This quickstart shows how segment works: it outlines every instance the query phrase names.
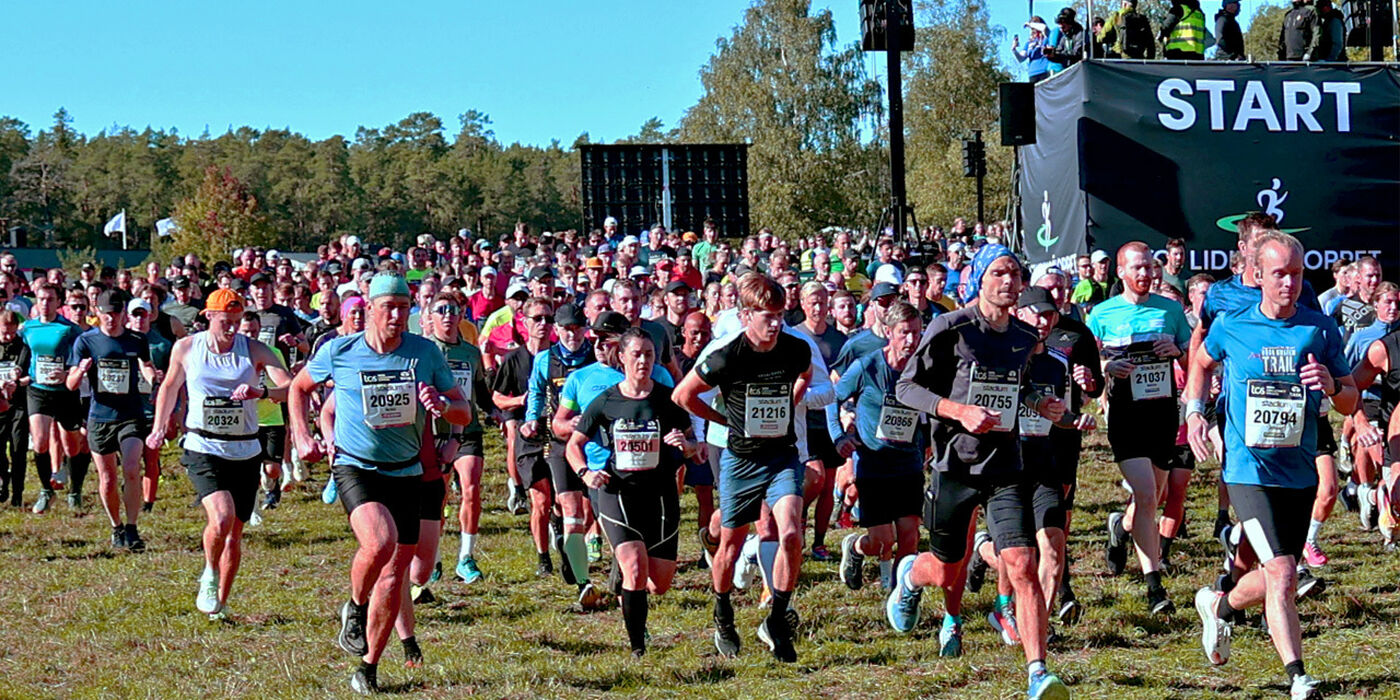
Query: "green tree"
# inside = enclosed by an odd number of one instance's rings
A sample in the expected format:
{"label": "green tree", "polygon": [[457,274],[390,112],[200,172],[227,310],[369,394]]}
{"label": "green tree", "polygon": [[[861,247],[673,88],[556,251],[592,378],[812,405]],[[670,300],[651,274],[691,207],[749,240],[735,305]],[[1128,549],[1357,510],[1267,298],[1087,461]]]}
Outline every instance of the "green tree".
{"label": "green tree", "polygon": [[717,42],[717,51],[700,71],[704,94],[683,116],[678,133],[684,142],[748,143],[749,193],[753,226],[770,226],[782,236],[804,235],[832,224],[851,225],[875,219],[881,186],[871,153],[879,149],[861,141],[861,127],[880,116],[880,87],[866,74],[858,46],[838,47],[831,11],[812,12],[808,0],[759,0],[746,10],[743,23]]}
{"label": "green tree", "polygon": [[644,121],[637,134],[618,140],[618,144],[660,144],[672,142],[677,138],[677,129],[665,130],[663,121],[658,117],[654,116]]}
{"label": "green tree", "polygon": [[1290,7],[1286,4],[1261,4],[1256,6],[1244,36],[1245,54],[1250,60],[1259,61],[1278,60],[1278,41],[1285,17]]}
{"label": "green tree", "polygon": [[276,240],[275,231],[259,208],[258,200],[247,185],[233,175],[231,169],[211,166],[205,170],[204,179],[194,194],[178,203],[175,208],[176,231],[166,239],[156,241],[156,259],[169,259],[175,255],[195,253],[205,260],[228,260],[235,248],[251,246],[272,246]]}

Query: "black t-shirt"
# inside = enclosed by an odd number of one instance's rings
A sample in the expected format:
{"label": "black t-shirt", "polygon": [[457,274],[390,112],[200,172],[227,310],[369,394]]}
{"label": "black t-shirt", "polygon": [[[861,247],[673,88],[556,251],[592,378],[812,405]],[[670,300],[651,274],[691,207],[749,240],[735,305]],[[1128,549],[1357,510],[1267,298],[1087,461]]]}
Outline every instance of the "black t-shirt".
{"label": "black t-shirt", "polygon": [[784,311],[784,322],[790,326],[796,326],[801,324],[806,321],[806,315],[800,305]]}
{"label": "black t-shirt", "polygon": [[793,383],[811,367],[811,350],[805,341],[786,333],[780,333],[774,348],[766,352],[758,352],[749,340],[747,333],[740,333],[713,352],[695,368],[700,379],[722,392],[729,431],[728,448],[734,454],[749,458],[795,450]]}
{"label": "black t-shirt", "polygon": [[[1062,314],[1057,324],[1051,331],[1046,341],[1048,348],[1064,357],[1068,358],[1070,365],[1082,365],[1089,370],[1094,379],[1095,391],[1087,393],[1088,398],[1096,398],[1101,395],[1105,384],[1097,342],[1089,329],[1081,322]],[[1069,411],[1079,412],[1085,401],[1086,394],[1076,382],[1071,381],[1070,394],[1067,400]]]}
{"label": "black t-shirt", "polygon": [[144,399],[138,388],[141,361],[149,363],[151,359],[149,345],[145,335],[126,329],[117,337],[109,337],[96,327],[79,336],[72,349],[70,365],[76,365],[86,358],[94,359],[87,375],[93,390],[90,417],[94,422],[109,423],[142,418]]}
{"label": "black t-shirt", "polygon": [[1332,317],[1338,324],[1343,333],[1343,338],[1348,338],[1358,329],[1368,327],[1376,321],[1376,314],[1373,306],[1357,299],[1344,298],[1333,311]]}
{"label": "black t-shirt", "polygon": [[681,451],[664,443],[662,438],[673,430],[685,431],[691,427],[688,414],[670,399],[670,388],[655,384],[646,398],[634,399],[624,396],[619,385],[608,388],[591,402],[583,413],[576,430],[594,440],[610,452],[606,469],[612,475],[628,480],[657,478],[674,489],[674,473],[684,460]]}
{"label": "black t-shirt", "polygon": [[[524,396],[527,392],[530,374],[533,366],[533,356],[526,345],[520,345],[502,357],[491,386],[492,391],[510,397]],[[517,441],[517,453],[523,455],[540,453],[544,448],[544,434],[537,434],[536,439],[528,440],[520,436]],[[522,406],[507,412],[508,420],[524,420],[526,410]]]}
{"label": "black t-shirt", "polygon": [[671,336],[664,327],[655,321],[647,320],[641,320],[639,325],[651,338],[654,344],[657,364],[666,365],[670,363],[672,356],[672,341]]}
{"label": "black t-shirt", "polygon": [[673,351],[685,343],[681,335],[682,331],[681,327],[671,323],[664,315],[654,321],[657,325],[661,327],[666,334]]}
{"label": "black t-shirt", "polygon": [[196,332],[203,329],[202,324],[196,323],[199,319],[199,309],[193,305],[176,302],[172,302],[164,307],[163,311],[181,322],[189,332]]}
{"label": "black t-shirt", "polygon": [[23,410],[26,395],[25,386],[18,384],[19,379],[27,375],[30,362],[30,351],[28,346],[18,334],[13,340],[7,343],[0,343],[0,382],[7,381],[15,381],[17,385],[14,394],[10,396],[11,410],[18,408]]}
{"label": "black t-shirt", "polygon": [[261,323],[258,339],[266,345],[280,350],[290,365],[295,364],[303,359],[293,346],[283,343],[279,340],[284,334],[296,335],[302,332],[304,324],[289,307],[273,304],[266,309],[257,312]]}

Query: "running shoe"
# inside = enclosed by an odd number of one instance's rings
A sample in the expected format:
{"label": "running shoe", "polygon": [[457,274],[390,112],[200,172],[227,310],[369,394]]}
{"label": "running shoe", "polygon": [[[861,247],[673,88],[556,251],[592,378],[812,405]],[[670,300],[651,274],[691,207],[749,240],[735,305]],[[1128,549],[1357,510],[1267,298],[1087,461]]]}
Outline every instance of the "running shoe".
{"label": "running shoe", "polygon": [[714,642],[717,653],[723,657],[736,657],[740,650],[740,638],[734,625],[732,615],[723,615],[716,609],[713,619],[715,625]]}
{"label": "running shoe", "polygon": [[71,511],[77,511],[82,509],[82,494],[75,492],[69,492],[66,497],[67,504]]}
{"label": "running shoe", "polygon": [[1078,603],[1076,599],[1071,598],[1069,599],[1063,599],[1056,615],[1057,619],[1063,624],[1072,625],[1078,622],[1082,615],[1082,606]]}
{"label": "running shoe", "polygon": [[[1378,508],[1373,500],[1375,493],[1375,488],[1367,484],[1363,484],[1357,487],[1357,498],[1359,506],[1359,520],[1363,531],[1372,531],[1378,526]],[[39,512],[36,504],[36,512]]]}
{"label": "running shoe", "polygon": [[272,510],[277,508],[280,503],[282,494],[279,487],[275,487],[267,492],[261,508],[265,510]]}
{"label": "running shoe", "polygon": [[258,509],[252,509],[248,523],[248,527],[257,527],[263,524],[264,520]]}
{"label": "running shoe", "polygon": [[1120,536],[1119,531],[1122,526],[1124,514],[1120,512],[1113,512],[1108,516],[1107,527],[1108,534],[1106,549],[1106,558],[1110,575],[1117,576],[1122,574],[1126,565],[1128,537]]}
{"label": "running shoe", "polygon": [[8,483],[3,483],[5,484],[0,484],[0,503],[10,500],[10,488]]}
{"label": "running shoe", "polygon": [[127,548],[126,531],[123,526],[118,525],[113,527],[111,539],[111,546],[116,549],[123,549]]}
{"label": "running shoe", "polygon": [[129,524],[125,526],[126,534],[126,546],[131,552],[138,553],[146,551],[146,544],[139,534],[137,526],[133,524]]}
{"label": "running shoe", "polygon": [[199,588],[196,600],[196,607],[199,612],[212,615],[219,610],[217,577],[212,569],[206,568],[199,578]]}
{"label": "running shoe", "polygon": [[327,479],[326,485],[323,489],[321,496],[323,503],[330,505],[336,503],[338,496],[338,488],[336,484],[336,480],[332,477]]}
{"label": "running shoe", "polygon": [[424,661],[421,649],[418,645],[415,638],[410,637],[405,639],[400,639],[404,654],[404,666],[407,668],[417,668],[422,666]]}
{"label": "running shoe", "polygon": [[586,583],[580,590],[577,601],[578,606],[583,611],[589,611],[601,609],[605,603],[606,599],[606,594],[591,583]]}
{"label": "running shoe", "polygon": [[790,629],[786,629],[788,625],[786,619],[775,620],[770,613],[759,625],[757,635],[760,640],[765,643],[778,661],[786,663],[794,663],[798,659],[792,642]]}
{"label": "running shoe", "polygon": [[746,556],[742,550],[734,568],[733,581],[734,586],[742,590],[748,588],[756,578],[761,577],[761,566],[756,552],[751,556]]}
{"label": "running shoe", "polygon": [[985,531],[978,531],[975,535],[966,578],[966,591],[974,593],[979,592],[984,584],[989,565],[980,554],[980,548],[983,543],[991,541],[989,533]]}
{"label": "running shoe", "polygon": [[341,620],[342,626],[337,639],[338,645],[346,652],[354,656],[362,656],[367,653],[367,643],[365,638],[367,606],[358,606],[347,600],[341,608]]}
{"label": "running shoe", "polygon": [[1149,611],[1155,615],[1169,615],[1175,612],[1175,606],[1168,597],[1164,588],[1155,588],[1149,587],[1146,594]]}
{"label": "running shoe", "polygon": [[1014,609],[1010,606],[1002,608],[994,608],[987,616],[990,626],[1001,635],[1003,643],[1009,646],[1020,643],[1019,634],[1016,624]]}
{"label": "running shoe", "polygon": [[530,502],[526,489],[522,486],[516,486],[514,490],[514,505],[510,512],[515,515],[523,515],[529,512]]}
{"label": "running shoe", "polygon": [[1202,623],[1202,648],[1208,660],[1215,665],[1222,665],[1227,662],[1230,654],[1231,624],[1217,616],[1219,600],[1224,594],[1202,586],[1195,595],[1195,606]]}
{"label": "running shoe", "polygon": [[940,657],[951,658],[961,657],[962,653],[962,630],[960,624],[950,625],[945,625],[941,626],[939,637],[940,649],[939,653]]}
{"label": "running shoe", "polygon": [[835,558],[829,551],[825,545],[814,545],[811,551],[813,560],[820,562],[827,562],[831,561]]}
{"label": "running shoe", "polygon": [[1327,556],[1315,543],[1307,542],[1304,547],[1304,560],[1309,567],[1318,567],[1326,565],[1330,560]]}
{"label": "running shoe", "polygon": [[358,694],[367,696],[376,694],[380,692],[377,682],[377,672],[371,667],[360,666],[356,671],[350,680],[350,686],[353,691]]}
{"label": "running shoe", "polygon": [[410,589],[411,597],[411,601],[416,605],[424,605],[436,602],[435,596],[428,586],[411,585]]}
{"label": "running shoe", "polygon": [[1356,483],[1349,481],[1339,490],[1338,498],[1348,512],[1356,512],[1360,509],[1357,497]]}
{"label": "running shoe", "polygon": [[1292,684],[1290,690],[1290,696],[1291,700],[1321,700],[1323,696],[1319,687],[1320,682],[1306,674],[1302,674],[1293,678]]}
{"label": "running shoe", "polygon": [[1218,511],[1213,527],[1213,537],[1217,539],[1220,537],[1221,532],[1231,525],[1227,511]]}
{"label": "running shoe", "polygon": [[1321,578],[1315,576],[1306,567],[1298,571],[1295,598],[1301,599],[1312,594],[1320,594],[1326,590],[1326,582]]}
{"label": "running shoe", "polygon": [[474,583],[482,578],[482,573],[478,567],[473,557],[469,556],[460,558],[456,566],[456,574],[462,581],[469,584]]}
{"label": "running shoe", "polygon": [[553,572],[553,567],[552,562],[548,559],[544,559],[538,562],[536,571],[535,573],[537,577],[545,577],[552,576]]}
{"label": "running shoe", "polygon": [[233,614],[231,610],[227,604],[223,604],[218,606],[217,610],[208,614],[208,620],[212,622],[227,622],[232,620]]}
{"label": "running shoe", "polygon": [[862,567],[864,556],[856,550],[856,544],[861,536],[857,533],[850,533],[843,538],[841,549],[842,553],[840,569],[841,580],[852,590],[859,590],[863,585]]}
{"label": "running shoe", "polygon": [[1225,558],[1223,566],[1228,573],[1231,570],[1237,546],[1237,541],[1234,537],[1234,526],[1230,525],[1223,529],[1218,537],[1225,554]]}
{"label": "running shoe", "polygon": [[713,566],[713,558],[718,548],[719,542],[711,537],[706,526],[702,526],[698,528],[698,536],[702,551],[704,560],[707,567]]}
{"label": "running shoe", "polygon": [[895,586],[887,598],[885,606],[886,617],[891,627],[898,632],[907,634],[913,630],[917,623],[922,590],[911,590],[908,586],[908,579],[911,574],[917,555],[907,555],[898,564],[895,570]]}
{"label": "running shoe", "polygon": [[601,561],[602,557],[602,539],[599,537],[589,537],[586,543],[588,553],[589,563],[595,563]]}
{"label": "running shoe", "polygon": [[[154,502],[144,502],[141,507],[141,512],[144,514],[149,514],[153,512]],[[69,502],[71,508],[72,506],[72,495],[70,492],[69,497]]]}
{"label": "running shoe", "polygon": [[428,585],[438,582],[442,577],[442,565],[441,561],[436,562],[428,580]]}
{"label": "running shoe", "polygon": [[1030,700],[1068,700],[1070,696],[1069,690],[1057,676],[1047,670],[1042,669],[1034,673],[1030,679],[1027,693]]}
{"label": "running shoe", "polygon": [[32,509],[33,514],[43,514],[48,510],[54,497],[54,491],[47,489],[43,489],[40,493]]}

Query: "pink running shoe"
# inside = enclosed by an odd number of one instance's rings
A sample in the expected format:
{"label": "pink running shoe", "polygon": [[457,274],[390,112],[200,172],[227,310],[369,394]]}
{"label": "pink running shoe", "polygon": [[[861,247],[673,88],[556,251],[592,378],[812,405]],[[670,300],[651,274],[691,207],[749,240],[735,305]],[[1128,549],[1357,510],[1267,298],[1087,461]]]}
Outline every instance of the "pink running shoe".
{"label": "pink running shoe", "polygon": [[1303,553],[1305,561],[1309,567],[1317,567],[1326,565],[1330,560],[1325,553],[1313,543],[1309,542],[1305,544]]}

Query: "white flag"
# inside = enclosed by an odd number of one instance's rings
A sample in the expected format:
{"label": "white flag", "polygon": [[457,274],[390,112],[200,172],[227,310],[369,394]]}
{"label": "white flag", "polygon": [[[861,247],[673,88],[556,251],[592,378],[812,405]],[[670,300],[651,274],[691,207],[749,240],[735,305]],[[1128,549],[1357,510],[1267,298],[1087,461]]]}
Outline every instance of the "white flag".
{"label": "white flag", "polygon": [[126,225],[125,212],[123,209],[120,213],[110,219],[104,226],[104,236],[110,236],[114,233],[126,234]]}
{"label": "white flag", "polygon": [[155,222],[158,235],[162,237],[172,235],[176,228],[173,218],[168,217]]}

